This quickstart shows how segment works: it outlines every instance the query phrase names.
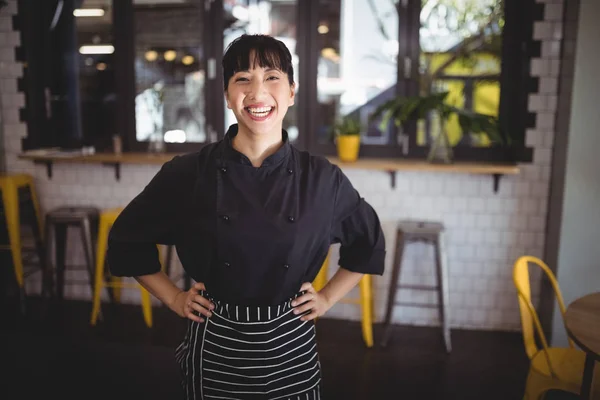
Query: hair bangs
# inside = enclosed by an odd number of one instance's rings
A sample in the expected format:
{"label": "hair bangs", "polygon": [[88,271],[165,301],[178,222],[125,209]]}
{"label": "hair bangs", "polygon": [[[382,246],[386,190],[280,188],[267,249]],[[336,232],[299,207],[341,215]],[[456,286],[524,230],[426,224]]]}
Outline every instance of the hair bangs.
{"label": "hair bangs", "polygon": [[224,89],[227,89],[229,80],[235,73],[259,67],[264,68],[277,69],[287,74],[290,85],[294,83],[293,76],[293,66],[290,52],[282,42],[267,35],[243,35],[231,43],[226,52],[223,58],[224,84]]}

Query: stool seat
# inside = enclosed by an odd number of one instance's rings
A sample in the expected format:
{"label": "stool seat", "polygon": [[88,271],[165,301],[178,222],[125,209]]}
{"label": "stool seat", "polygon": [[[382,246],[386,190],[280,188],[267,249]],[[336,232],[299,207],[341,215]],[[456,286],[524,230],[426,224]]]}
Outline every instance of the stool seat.
{"label": "stool seat", "polygon": [[437,222],[423,221],[403,220],[398,223],[397,228],[402,231],[407,235],[421,235],[425,236],[432,235],[437,235],[444,230],[443,224]]}
{"label": "stool seat", "polygon": [[33,178],[31,175],[19,173],[0,173],[0,184],[5,181],[10,181],[14,184],[18,186],[24,186],[33,183]]}
{"label": "stool seat", "polygon": [[[386,315],[384,322],[384,335],[382,341],[382,346],[386,346],[391,334],[391,321],[394,305],[428,308],[435,307],[437,305],[413,303],[396,303],[396,297],[398,289],[422,290],[427,291],[433,290],[438,292],[438,307],[446,351],[451,352],[451,346],[449,320],[449,297],[447,263],[444,234],[444,224],[433,221],[402,220],[397,225],[397,234],[395,252],[395,257],[388,296]],[[423,242],[433,245],[435,252],[437,285],[433,286],[417,285],[401,285],[399,281],[402,261],[405,245],[413,242]]]}
{"label": "stool seat", "polygon": [[117,218],[123,210],[125,208],[121,207],[117,207],[115,208],[111,208],[102,210],[101,213],[101,218],[108,221],[116,221]]}
{"label": "stool seat", "polygon": [[93,218],[97,219],[100,213],[99,209],[94,207],[78,206],[66,206],[54,209],[47,213],[46,218],[58,222],[62,222],[66,223],[73,222],[78,222],[85,218]]}

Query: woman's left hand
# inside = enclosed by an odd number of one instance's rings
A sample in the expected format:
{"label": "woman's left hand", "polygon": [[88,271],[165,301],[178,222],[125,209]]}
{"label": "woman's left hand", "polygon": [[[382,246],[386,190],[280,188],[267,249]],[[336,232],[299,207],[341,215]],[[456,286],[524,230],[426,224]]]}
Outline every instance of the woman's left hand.
{"label": "woman's left hand", "polygon": [[310,312],[300,318],[303,321],[309,321],[321,316],[327,312],[332,307],[325,295],[316,291],[310,282],[306,282],[301,286],[300,291],[305,291],[307,292],[292,301],[292,306],[295,307],[294,312],[296,314],[302,314],[310,310]]}

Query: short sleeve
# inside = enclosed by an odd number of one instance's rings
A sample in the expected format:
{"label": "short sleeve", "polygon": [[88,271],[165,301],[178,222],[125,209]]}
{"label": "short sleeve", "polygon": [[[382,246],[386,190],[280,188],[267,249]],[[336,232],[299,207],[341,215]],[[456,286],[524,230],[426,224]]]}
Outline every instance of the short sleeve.
{"label": "short sleeve", "polygon": [[342,268],[358,273],[382,275],[384,270],[385,254],[385,240],[378,216],[372,207],[362,198],[342,171],[336,165],[337,181],[337,188],[332,226],[331,243],[340,243],[340,259],[339,264]]}
{"label": "short sleeve", "polygon": [[107,253],[107,262],[112,274],[116,276],[137,276],[151,274],[159,271],[161,267],[158,256],[157,244],[172,245],[176,243],[184,222],[187,205],[193,193],[193,181],[190,177],[190,166],[178,155],[169,162],[165,163],[144,189],[127,205],[117,218],[110,231]]}

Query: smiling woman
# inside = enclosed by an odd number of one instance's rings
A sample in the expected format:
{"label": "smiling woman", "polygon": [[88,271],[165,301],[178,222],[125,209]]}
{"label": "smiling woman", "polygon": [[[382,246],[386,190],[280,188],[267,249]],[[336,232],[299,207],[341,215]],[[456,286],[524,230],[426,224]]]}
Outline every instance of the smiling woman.
{"label": "smiling woman", "polygon": [[[293,79],[293,69],[290,52],[282,42],[274,40],[268,36],[254,35],[256,36],[243,35],[231,44],[223,59],[224,81],[225,95],[227,106],[234,114],[238,123],[239,131],[233,142],[234,147],[238,146],[240,141],[244,141],[249,136],[254,136],[253,140],[265,143],[273,143],[272,137],[280,137],[284,118],[289,107],[294,104],[295,86]],[[261,155],[265,152],[261,149],[257,149],[254,160],[251,156],[252,164],[262,164]]]}
{"label": "smiling woman", "polygon": [[[290,84],[295,83],[295,103],[298,104],[298,83],[299,61],[297,39],[297,9],[298,5],[296,0],[259,1],[232,0],[223,2],[223,10],[226,16],[230,14],[235,22],[228,28],[224,30],[223,39],[223,45],[226,49],[232,42],[243,34],[265,34],[270,35],[283,43],[291,55],[292,74],[288,76]],[[299,135],[298,108],[294,107],[288,110],[283,121],[283,127],[288,132],[291,143],[297,145],[306,147],[306,133]],[[227,108],[225,114],[225,127],[235,123],[235,114]],[[265,65],[275,64],[279,61],[278,56],[270,60],[265,58]],[[249,59],[246,55],[238,60],[247,63]]]}
{"label": "smiling woman", "polygon": [[[134,276],[142,285],[179,315],[188,319],[188,330],[176,353],[187,398],[302,399],[321,399],[321,369],[317,349],[314,319],[324,314],[359,282],[364,274],[383,274],[386,243],[378,218],[372,207],[362,199],[343,172],[324,158],[301,151],[291,144],[282,122],[295,96],[291,53],[281,41],[267,35],[242,35],[228,47],[223,60],[225,98],[237,121],[228,130],[223,140],[205,146],[201,151],[177,157],[167,163],[146,187],[122,212],[111,229],[107,259],[114,276]],[[155,244],[174,244],[184,269],[197,283],[189,291],[181,291],[161,270]],[[324,287],[317,291],[312,285],[333,243],[340,243],[340,268]]]}

